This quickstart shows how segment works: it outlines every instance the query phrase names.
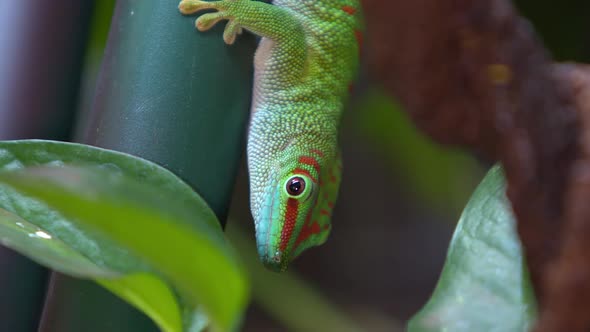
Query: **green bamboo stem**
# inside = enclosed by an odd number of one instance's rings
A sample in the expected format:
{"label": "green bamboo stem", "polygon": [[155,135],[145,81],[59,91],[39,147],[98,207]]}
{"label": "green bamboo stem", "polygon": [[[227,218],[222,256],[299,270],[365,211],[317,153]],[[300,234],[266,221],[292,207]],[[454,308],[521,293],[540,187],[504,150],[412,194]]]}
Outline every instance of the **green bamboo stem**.
{"label": "green bamboo stem", "polygon": [[[92,109],[80,117],[86,120],[77,127],[80,142],[129,153],[146,158],[168,168],[194,187],[210,205],[220,220],[224,222],[243,143],[244,132],[250,100],[252,68],[252,57],[256,43],[252,35],[245,34],[233,47],[226,47],[221,38],[221,26],[208,33],[198,33],[194,28],[194,18],[181,17],[175,3],[165,0],[119,0],[117,3]],[[46,311],[41,332],[158,331],[153,324],[146,324],[145,317],[107,292],[90,283],[54,274],[46,307],[59,309]]]}

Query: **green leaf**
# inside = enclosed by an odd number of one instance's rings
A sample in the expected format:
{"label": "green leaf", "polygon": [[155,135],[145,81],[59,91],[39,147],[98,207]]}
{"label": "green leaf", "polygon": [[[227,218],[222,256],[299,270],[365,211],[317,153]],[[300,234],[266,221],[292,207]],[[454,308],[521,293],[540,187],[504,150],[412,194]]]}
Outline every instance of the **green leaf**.
{"label": "green leaf", "polygon": [[150,317],[165,331],[182,331],[182,320],[179,307],[174,295],[167,285],[157,278],[147,274],[122,275],[107,268],[97,266],[87,258],[44,230],[5,210],[0,209],[0,243],[34,260],[43,265],[66,274],[82,278],[89,278],[94,279],[100,284],[146,313]]}
{"label": "green leaf", "polygon": [[521,247],[515,228],[515,222],[510,205],[505,196],[505,185],[501,167],[493,167],[474,193],[463,213],[451,242],[441,277],[430,300],[408,323],[408,332],[451,331],[455,332],[468,331],[528,331],[536,313],[536,306]]}
{"label": "green leaf", "polygon": [[[193,330],[199,316],[198,307],[207,315],[216,330],[231,330],[237,326],[247,301],[247,284],[242,269],[229,246],[213,213],[195,192],[170,172],[148,161],[117,152],[76,144],[35,140],[25,141],[0,142],[0,183],[0,207],[7,209],[5,224],[16,223],[15,214],[29,223],[28,234],[38,228],[52,240],[31,242],[20,241],[22,252],[51,267],[66,273],[94,278],[101,284],[142,310],[166,331],[179,331],[178,317],[182,314],[185,330]],[[105,270],[126,275],[121,279],[105,279]],[[47,243],[45,250],[32,250],[40,244]],[[57,250],[51,247],[64,249],[65,254],[56,257]],[[92,264],[88,265],[80,257],[86,258]],[[180,298],[172,302],[177,292]],[[90,269],[93,263],[98,271]]]}

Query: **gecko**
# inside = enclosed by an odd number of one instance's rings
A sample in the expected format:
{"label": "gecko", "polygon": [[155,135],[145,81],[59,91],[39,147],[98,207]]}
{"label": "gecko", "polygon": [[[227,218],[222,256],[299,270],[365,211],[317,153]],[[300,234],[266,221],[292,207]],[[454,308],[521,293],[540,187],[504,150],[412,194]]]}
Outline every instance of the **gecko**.
{"label": "gecko", "polygon": [[341,154],[338,143],[338,133],[342,112],[358,67],[362,35],[361,10],[358,0],[274,0],[272,4],[250,0],[222,0],[214,1],[182,0],[179,5],[180,13],[187,15],[210,9],[216,10],[199,16],[195,23],[197,30],[206,31],[222,20],[227,21],[223,35],[226,44],[233,44],[237,37],[245,29],[261,37],[254,59],[254,82],[247,145],[247,160],[250,184],[250,208],[254,220],[256,242],[259,258],[266,267],[274,271],[285,271],[291,261],[307,249],[324,243],[330,233],[332,211],[337,198],[342,172]]}

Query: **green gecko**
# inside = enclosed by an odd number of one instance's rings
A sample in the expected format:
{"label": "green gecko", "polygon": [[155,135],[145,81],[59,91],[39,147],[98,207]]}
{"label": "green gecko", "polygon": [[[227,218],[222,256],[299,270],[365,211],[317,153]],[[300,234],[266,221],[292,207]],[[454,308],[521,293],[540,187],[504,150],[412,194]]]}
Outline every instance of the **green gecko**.
{"label": "green gecko", "polygon": [[357,0],[274,0],[273,4],[249,0],[224,0],[216,1],[182,0],[178,7],[183,14],[192,14],[209,8],[217,11],[204,14],[196,20],[196,27],[201,31],[207,30],[222,20],[228,20],[222,39],[231,45],[244,28],[262,37],[255,56],[255,77],[248,138],[247,157],[250,180],[250,203],[255,225],[257,247],[260,259],[269,268],[276,271],[284,271],[292,260],[308,248],[325,243],[330,231],[332,210],[337,197],[342,170],[338,142],[338,131],[341,114],[357,69],[361,37],[360,5]]}

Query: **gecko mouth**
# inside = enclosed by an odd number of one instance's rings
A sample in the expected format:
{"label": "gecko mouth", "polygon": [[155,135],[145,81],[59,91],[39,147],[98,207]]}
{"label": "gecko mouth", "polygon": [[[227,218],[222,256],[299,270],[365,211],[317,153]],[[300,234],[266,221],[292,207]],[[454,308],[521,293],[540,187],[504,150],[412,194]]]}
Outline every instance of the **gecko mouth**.
{"label": "gecko mouth", "polygon": [[274,249],[272,245],[264,247],[264,250],[259,250],[259,256],[260,260],[266,268],[276,272],[282,272],[286,271],[288,267],[289,261],[288,257],[278,250],[272,250]]}
{"label": "gecko mouth", "polygon": [[260,260],[266,268],[276,272],[283,272],[287,270],[290,261],[288,257],[275,246],[267,242],[267,244],[259,246],[259,256]]}
{"label": "gecko mouth", "polygon": [[261,258],[262,261],[266,268],[276,272],[283,272],[287,270],[288,266],[288,260],[284,260],[282,259],[282,255],[278,250],[275,254],[271,256],[269,255],[262,257]]}

